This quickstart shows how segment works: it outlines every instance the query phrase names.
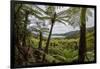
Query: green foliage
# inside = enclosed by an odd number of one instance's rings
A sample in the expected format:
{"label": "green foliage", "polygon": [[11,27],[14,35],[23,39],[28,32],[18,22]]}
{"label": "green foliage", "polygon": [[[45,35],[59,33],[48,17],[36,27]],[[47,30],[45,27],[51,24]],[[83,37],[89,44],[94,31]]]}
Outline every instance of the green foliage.
{"label": "green foliage", "polygon": [[[68,63],[72,62],[76,60],[78,60],[78,51],[79,41],[79,37],[76,38],[78,39],[58,39],[60,38],[51,39],[49,50],[49,52],[46,56],[46,61],[49,63],[55,63],[64,62]],[[90,32],[86,34],[86,36],[87,40],[86,38],[87,44],[87,52],[88,50],[87,55],[88,58],[85,59],[85,61],[93,61],[94,59],[94,51],[93,53],[94,47],[94,36],[93,38],[94,34],[93,32]],[[31,43],[30,43],[33,47],[34,48],[38,48],[38,46],[39,38],[31,37]],[[46,45],[46,39],[43,39],[43,44],[42,42],[43,49]],[[77,42],[77,46],[76,44]]]}
{"label": "green foliage", "polygon": [[[77,50],[73,51],[72,49],[67,50],[69,49],[64,49],[60,50],[62,49],[57,50],[57,48],[53,51],[54,50],[50,50],[54,52],[53,54],[52,52],[53,57],[61,62],[73,62],[71,61],[78,59],[76,58],[78,54],[78,51]],[[55,54],[55,52],[56,52],[56,53]]]}
{"label": "green foliage", "polygon": [[[78,41],[79,38],[76,39],[78,40],[74,39],[52,39],[52,41],[50,43],[49,52],[46,56],[46,58],[45,58],[47,63],[70,63],[76,60],[78,60],[78,45],[77,47],[75,43],[76,41],[79,45],[79,39]],[[94,59],[94,51],[93,53],[94,47],[94,41],[93,43],[94,40],[93,35],[90,33],[91,36],[87,36],[87,51],[88,51],[86,55],[87,55],[88,58],[85,59],[86,63],[88,61],[93,61]],[[31,42],[30,43],[28,42],[32,47],[33,45],[33,48],[38,48],[38,44],[39,40],[38,38],[31,37]],[[42,47],[43,45],[43,49],[46,45],[46,40],[43,40]],[[35,62],[36,61],[32,62],[35,63]],[[76,50],[75,48],[76,46]],[[34,53],[33,55],[35,55]]]}
{"label": "green foliage", "polygon": [[[14,27],[15,31],[14,33],[18,36],[15,36],[16,42],[16,56],[15,54],[16,59],[14,60],[16,60],[16,64],[21,64],[25,65],[27,63],[27,65],[35,63],[43,62],[41,61],[42,59],[42,55],[44,54],[46,55],[45,60],[46,63],[70,63],[76,60],[78,60],[79,45],[80,33],[78,33],[69,37],[63,38],[52,38],[50,41],[48,49],[48,53],[44,52],[45,47],[46,47],[47,40],[46,36],[45,39],[43,36],[42,45],[41,43],[42,49],[38,49],[40,38],[39,40],[40,36],[38,35],[35,36],[32,32],[27,29],[27,27],[29,24],[28,18],[29,14],[36,17],[37,18],[43,21],[48,19],[53,21],[57,23],[58,22],[62,23],[66,25],[65,22],[66,24],[68,20],[64,18],[69,18],[69,22],[72,22],[70,23],[72,26],[73,22],[77,22],[77,23],[79,22],[79,18],[76,16],[80,16],[78,15],[80,12],[79,13],[80,9],[81,8],[74,7],[67,9],[69,10],[62,11],[58,13],[54,10],[56,10],[56,7],[52,6],[47,6],[45,11],[44,9],[43,9],[38,6],[34,5],[34,8],[31,7],[31,5],[25,5],[27,4],[21,5],[23,4],[17,4],[15,8],[15,20]],[[86,56],[85,61],[94,61],[94,30],[93,30],[89,32],[87,30],[86,34]],[[17,47],[18,46],[23,50],[22,48],[25,46],[25,47],[29,47],[33,48],[31,50],[33,51],[26,50],[23,52],[30,52],[29,54],[31,53],[32,57],[27,59],[29,60],[28,61],[23,57],[28,56],[28,54],[25,54],[25,56],[22,54],[21,53]],[[47,32],[48,30],[48,29],[40,27],[40,23],[42,22],[37,23],[39,24],[38,27],[32,27],[32,30],[39,33],[40,32]],[[27,17],[26,16],[26,12],[28,13],[27,16]],[[67,17],[67,13],[69,13],[68,15]],[[43,15],[44,13],[45,15],[45,16]],[[74,19],[75,16],[76,19]],[[26,18],[26,19],[25,20],[25,16]],[[91,15],[90,13],[89,15]],[[78,21],[77,19],[78,18]],[[23,63],[20,63],[21,62]]]}
{"label": "green foliage", "polygon": [[86,54],[85,62],[86,61],[93,61],[95,57],[94,55],[94,51],[88,51]]}

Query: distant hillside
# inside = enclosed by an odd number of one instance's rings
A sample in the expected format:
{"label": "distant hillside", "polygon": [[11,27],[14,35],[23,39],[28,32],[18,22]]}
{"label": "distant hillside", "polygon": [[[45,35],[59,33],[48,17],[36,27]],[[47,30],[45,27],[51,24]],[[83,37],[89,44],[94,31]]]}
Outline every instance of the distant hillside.
{"label": "distant hillside", "polygon": [[[73,31],[62,34],[52,34],[52,36],[57,36],[55,37],[59,36],[57,37],[61,36],[64,36],[66,38],[77,38],[79,35],[80,30],[75,30],[77,31]],[[94,31],[94,27],[91,27],[86,29],[87,32],[91,32]]]}

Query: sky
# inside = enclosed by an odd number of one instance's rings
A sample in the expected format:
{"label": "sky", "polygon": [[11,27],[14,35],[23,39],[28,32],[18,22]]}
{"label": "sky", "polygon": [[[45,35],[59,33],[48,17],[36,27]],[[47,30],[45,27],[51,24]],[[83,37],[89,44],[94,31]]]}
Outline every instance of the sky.
{"label": "sky", "polygon": [[[77,26],[74,28],[70,25],[65,26],[64,24],[58,23],[56,22],[53,28],[52,34],[56,34],[55,33],[59,34],[68,32],[72,31],[79,30],[79,26]],[[94,11],[92,11],[92,15],[93,13],[92,17],[88,17],[88,22],[87,20],[86,24],[87,29],[89,27],[93,27],[94,25]],[[58,12],[62,10],[64,10],[69,7],[65,7],[59,10],[56,10],[56,12]],[[35,18],[33,15],[31,18],[30,16],[31,23],[33,23],[35,22],[31,20]],[[44,8],[45,10],[44,6],[38,5],[42,7],[40,8]],[[50,29],[51,24],[50,26],[49,24],[48,28]],[[47,20],[46,22],[48,22]]]}
{"label": "sky", "polygon": [[[64,33],[72,31],[79,30],[79,27],[75,27],[75,28],[70,25],[65,26],[64,24],[59,23],[55,23],[53,30],[53,34],[58,33],[59,34],[60,33]],[[92,17],[88,19],[88,22],[86,22],[86,27],[88,28],[89,27],[93,27],[94,25],[94,17]],[[50,27],[50,26],[49,25],[49,27]]]}

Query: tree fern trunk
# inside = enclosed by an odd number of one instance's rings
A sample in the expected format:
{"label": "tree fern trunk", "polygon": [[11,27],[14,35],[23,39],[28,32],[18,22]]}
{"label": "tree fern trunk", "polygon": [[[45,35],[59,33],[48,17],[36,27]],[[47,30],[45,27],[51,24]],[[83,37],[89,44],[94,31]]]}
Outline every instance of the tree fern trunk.
{"label": "tree fern trunk", "polygon": [[[19,27],[19,23],[17,22],[19,17],[21,16],[19,15],[22,5],[22,3],[14,14],[14,24],[15,22],[14,27],[15,31],[14,32],[14,43],[15,47],[13,48],[15,48],[15,52],[19,54],[14,56],[17,56],[15,60],[19,59],[17,60],[19,61],[15,61],[15,64],[22,64],[23,63],[23,59],[20,58],[21,56],[24,58],[24,56],[21,46],[20,41],[21,39],[19,34],[20,34],[19,30],[20,31]],[[18,49],[18,53],[17,51]],[[16,8],[16,7],[15,6],[15,8]],[[19,57],[19,56],[20,56],[20,57]]]}
{"label": "tree fern trunk", "polygon": [[23,30],[23,38],[22,45],[22,49],[24,53],[24,57],[25,61],[24,60],[25,64],[27,64],[28,58],[28,53],[27,55],[28,51],[29,50],[23,50],[25,49],[27,45],[26,44],[27,31],[27,25],[29,12],[27,11],[25,11],[25,20]]}
{"label": "tree fern trunk", "polygon": [[86,8],[82,8],[81,10],[80,21],[81,22],[80,29],[80,36],[79,49],[79,56],[78,59],[79,57],[79,62],[84,62],[85,58],[86,48]]}
{"label": "tree fern trunk", "polygon": [[43,48],[42,47],[42,32],[40,32],[40,40],[38,48],[39,49]]}
{"label": "tree fern trunk", "polygon": [[43,56],[42,62],[43,62],[45,61],[45,57],[47,53],[48,55],[48,51],[50,40],[53,28],[55,22],[56,16],[56,12],[55,12],[51,20],[51,26],[49,35],[47,41],[46,45]]}
{"label": "tree fern trunk", "polygon": [[26,11],[25,15],[25,19],[23,31],[23,46],[26,46],[26,38],[27,32],[26,34],[27,29],[27,25],[28,17],[28,12]]}
{"label": "tree fern trunk", "polygon": [[[52,23],[49,35],[47,41],[46,46],[44,51],[47,55],[48,53],[48,49],[49,45],[52,32],[54,24],[53,22],[55,21],[52,21]],[[46,55],[44,53],[43,56],[42,62],[44,62],[45,58]]]}
{"label": "tree fern trunk", "polygon": [[[37,54],[36,61],[37,62],[41,62],[41,55],[40,51],[37,51],[36,56]],[[43,49],[42,48],[42,32],[40,32],[40,39],[38,49],[39,50]]]}

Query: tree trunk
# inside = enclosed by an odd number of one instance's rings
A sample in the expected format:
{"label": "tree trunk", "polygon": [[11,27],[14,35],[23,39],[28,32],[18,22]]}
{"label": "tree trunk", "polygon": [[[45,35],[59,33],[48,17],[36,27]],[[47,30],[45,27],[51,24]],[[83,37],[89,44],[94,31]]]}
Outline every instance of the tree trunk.
{"label": "tree trunk", "polygon": [[26,38],[27,32],[26,34],[27,29],[27,25],[28,17],[28,12],[26,10],[25,15],[25,21],[23,31],[23,46],[26,46]]}
{"label": "tree trunk", "polygon": [[49,35],[47,40],[46,47],[45,46],[43,57],[42,62],[46,61],[45,60],[45,57],[47,53],[48,55],[48,51],[50,40],[53,28],[55,22],[56,16],[56,12],[55,12],[51,20],[51,26]]}
{"label": "tree trunk", "polygon": [[[48,53],[48,49],[49,45],[52,32],[54,24],[53,22],[55,21],[52,21],[52,23],[49,35],[47,41],[46,46],[44,51],[47,55]],[[44,62],[45,58],[46,55],[44,53],[43,56],[42,62]]]}
{"label": "tree trunk", "polygon": [[[14,32],[14,43],[15,47],[13,47],[17,50],[15,50],[16,54],[14,55],[17,56],[16,60],[17,59],[19,60],[14,63],[17,64],[22,64],[23,63],[23,59],[20,58],[21,56],[24,58],[24,56],[21,46],[20,42],[21,40],[19,33],[20,34],[19,30],[20,31],[19,27],[19,23],[16,21],[18,21],[18,17],[20,17],[20,15],[19,15],[22,5],[22,3],[18,8],[16,12],[14,14],[14,24],[15,22],[14,27],[15,31]],[[19,54],[17,55],[16,55],[17,53]],[[18,52],[17,51],[18,48]],[[20,57],[19,57],[19,56],[20,56]]]}
{"label": "tree trunk", "polygon": [[48,49],[49,45],[52,32],[54,24],[55,23],[52,23],[49,36],[46,44],[45,52],[48,53]]}
{"label": "tree trunk", "polygon": [[27,46],[26,40],[27,34],[27,25],[29,12],[27,11],[25,11],[25,20],[23,30],[23,35],[22,39],[23,37],[22,45],[22,49],[24,53],[25,58],[24,56],[25,62],[26,65],[28,61],[28,53],[27,55],[28,51],[27,49],[26,51],[24,50]]}
{"label": "tree trunk", "polygon": [[38,52],[37,50],[36,53],[37,56],[36,57],[36,62],[39,62],[37,63],[41,62],[41,52],[39,50],[43,49],[42,48],[42,32],[40,32],[40,39],[38,48]]}
{"label": "tree trunk", "polygon": [[42,47],[42,32],[40,32],[40,40],[38,48],[39,49],[43,48]]}
{"label": "tree trunk", "polygon": [[84,62],[85,58],[86,48],[86,8],[82,8],[81,10],[80,21],[80,25],[81,23],[80,28],[80,36],[79,49],[79,58],[78,56],[79,62],[82,62],[80,63]]}

